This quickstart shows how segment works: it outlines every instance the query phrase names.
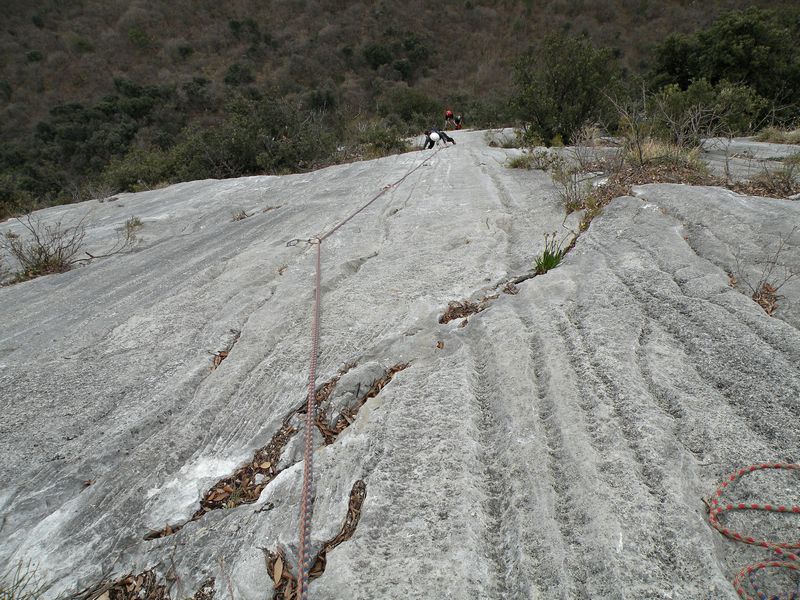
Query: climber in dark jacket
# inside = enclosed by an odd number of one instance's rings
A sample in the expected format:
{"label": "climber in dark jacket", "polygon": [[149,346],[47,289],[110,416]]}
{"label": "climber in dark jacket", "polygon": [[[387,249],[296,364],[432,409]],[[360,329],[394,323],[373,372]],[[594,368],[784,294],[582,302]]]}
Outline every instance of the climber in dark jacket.
{"label": "climber in dark jacket", "polygon": [[455,140],[444,132],[435,127],[432,127],[424,132],[426,137],[423,145],[423,149],[432,149],[438,140],[443,140],[445,144],[450,143],[455,144]]}

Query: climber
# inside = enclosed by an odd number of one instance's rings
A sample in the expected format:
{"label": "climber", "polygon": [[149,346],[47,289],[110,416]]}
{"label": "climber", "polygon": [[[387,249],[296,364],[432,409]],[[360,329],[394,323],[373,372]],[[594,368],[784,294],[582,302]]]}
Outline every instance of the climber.
{"label": "climber", "polygon": [[452,111],[453,110],[447,109],[445,112],[445,127],[446,129],[449,125],[456,129],[456,123],[454,120],[454,115]]}
{"label": "climber", "polygon": [[455,140],[444,132],[434,127],[432,127],[425,131],[425,140],[423,145],[423,149],[432,149],[436,143],[442,140],[445,144],[450,143],[455,144]]}
{"label": "climber", "polygon": [[462,115],[459,114],[454,117],[455,130],[459,130],[462,128],[463,124],[463,120]]}

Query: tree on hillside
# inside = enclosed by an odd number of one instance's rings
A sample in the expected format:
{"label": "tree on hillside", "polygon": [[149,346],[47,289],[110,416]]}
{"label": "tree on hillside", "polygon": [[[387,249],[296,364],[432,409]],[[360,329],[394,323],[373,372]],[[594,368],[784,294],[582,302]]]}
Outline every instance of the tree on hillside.
{"label": "tree on hillside", "polygon": [[653,70],[653,88],[657,89],[670,84],[678,85],[680,89],[685,90],[697,76],[699,69],[697,58],[698,52],[698,43],[696,37],[679,33],[668,35],[656,49]]}
{"label": "tree on hillside", "polygon": [[606,98],[619,79],[619,70],[609,49],[597,49],[585,38],[576,38],[561,34],[546,36],[539,47],[531,49],[514,64],[514,79],[516,86],[516,95],[513,101],[519,116],[528,127],[527,134],[532,142],[536,137],[548,145],[558,139],[568,141],[588,121],[604,121],[609,113],[610,107]]}
{"label": "tree on hillside", "polygon": [[669,84],[676,84],[685,90],[692,82],[703,78],[714,85],[722,81],[746,84],[754,89],[756,93],[779,106],[794,105],[796,113],[800,102],[800,45],[796,42],[800,36],[800,22],[794,12],[786,11],[762,10],[754,7],[744,11],[736,11],[723,15],[709,27],[692,36],[671,35],[657,47],[653,81],[657,88]]}

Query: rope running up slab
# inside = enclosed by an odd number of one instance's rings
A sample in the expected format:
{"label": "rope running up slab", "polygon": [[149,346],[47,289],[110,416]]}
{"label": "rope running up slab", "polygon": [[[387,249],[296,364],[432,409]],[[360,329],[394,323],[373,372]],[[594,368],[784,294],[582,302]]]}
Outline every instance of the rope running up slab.
{"label": "rope running up slab", "polygon": [[441,146],[430,155],[392,184],[387,185],[367,202],[324,234],[307,240],[292,239],[287,245],[292,247],[301,241],[316,245],[315,260],[315,276],[312,327],[312,343],[308,383],[307,405],[304,432],[305,437],[304,450],[304,470],[300,510],[299,561],[298,586],[301,600],[307,600],[309,576],[312,557],[310,550],[311,521],[313,512],[313,431],[316,418],[315,385],[317,361],[319,354],[319,340],[321,297],[321,252],[322,242],[333,234],[391,189],[396,187],[442,150]]}
{"label": "rope running up slab", "polygon": [[[743,568],[733,580],[733,584],[740,597],[745,600],[756,600],[756,597],[750,595],[745,588],[745,582],[749,582],[756,595],[758,600],[768,600],[772,598],[780,598],[780,596],[769,596],[760,590],[755,580],[755,575],[759,570],[772,569],[787,569],[800,572],[800,556],[788,550],[800,548],[800,541],[790,542],[765,540],[744,535],[727,527],[720,522],[720,516],[730,512],[751,510],[784,513],[792,513],[800,515],[800,506],[794,506],[734,502],[724,499],[723,494],[728,487],[746,475],[759,470],[778,469],[800,471],[800,464],[790,463],[764,463],[746,467],[732,473],[720,483],[710,503],[709,514],[709,524],[723,535],[733,540],[747,544],[759,546],[775,552],[780,560],[765,561],[751,564]],[[790,600],[800,599],[800,594],[792,591],[786,598]]]}

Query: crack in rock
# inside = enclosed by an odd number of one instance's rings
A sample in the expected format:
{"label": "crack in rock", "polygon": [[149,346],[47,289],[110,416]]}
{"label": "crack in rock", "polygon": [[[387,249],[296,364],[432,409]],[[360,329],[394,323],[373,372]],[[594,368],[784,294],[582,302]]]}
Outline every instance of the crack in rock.
{"label": "crack in rock", "polygon": [[[322,544],[321,548],[314,559],[308,574],[308,581],[316,579],[324,573],[327,561],[327,554],[340,544],[350,539],[355,531],[360,519],[362,506],[366,498],[366,485],[363,480],[359,480],[354,483],[350,493],[350,499],[346,516],[339,533]],[[265,548],[260,548],[264,552],[267,571],[273,580],[274,590],[272,600],[292,600],[299,596],[297,592],[297,577],[292,571],[287,562],[284,550],[280,547],[273,552]]]}
{"label": "crack in rock", "polygon": [[[148,541],[172,535],[188,523],[199,519],[212,510],[227,509],[256,502],[265,488],[284,470],[297,464],[301,459],[289,451],[290,461],[282,460],[289,444],[302,428],[300,415],[306,415],[307,403],[303,401],[286,414],[280,427],[267,444],[255,451],[252,459],[228,476],[221,479],[208,489],[200,501],[200,506],[188,520],[182,523],[168,524],[162,529],[148,532],[143,538]],[[316,425],[324,440],[324,445],[331,445],[343,431],[353,423],[361,407],[371,398],[375,397],[392,380],[396,373],[407,368],[411,363],[399,363],[386,370],[378,377],[374,378],[364,395],[359,395],[361,383],[346,397],[342,407],[334,418],[328,418],[328,412],[333,406],[331,398],[339,380],[357,365],[351,362],[343,366],[335,376],[320,386],[314,394],[318,413]]]}
{"label": "crack in rock", "polygon": [[[463,327],[467,325],[469,316],[483,311],[495,300],[499,298],[499,294],[494,294],[475,301],[466,300],[449,302],[447,310],[440,316],[438,322],[444,324],[456,319],[463,318],[464,320],[458,327]],[[496,290],[502,286],[502,292],[508,295],[516,295],[519,291],[517,285],[543,274],[533,269],[521,275],[500,281],[492,288]],[[562,249],[561,259],[567,255],[576,245],[580,234],[574,234],[569,244]]]}
{"label": "crack in rock", "polygon": [[224,349],[213,353],[212,365],[210,369],[212,371],[216,369],[221,363],[224,360],[228,357],[234,346],[238,341],[241,334],[240,330],[231,329],[230,332],[233,336]]}
{"label": "crack in rock", "polygon": [[[344,407],[335,419],[330,420],[324,407],[319,410],[316,421],[316,425],[324,439],[325,445],[331,445],[343,431],[353,423],[361,407],[370,399],[378,395],[383,388],[392,380],[395,374],[409,367],[411,363],[399,363],[386,370],[382,377],[375,379],[365,394],[359,397],[360,383],[355,392],[355,402]],[[318,401],[318,406],[322,405]]]}
{"label": "crack in rock", "polygon": [[[160,579],[152,568],[137,575],[129,574],[116,581],[110,582],[101,582],[71,596],[70,600],[170,600],[168,589],[170,575],[168,574],[165,579]],[[215,578],[212,577],[203,582],[192,597],[188,597],[192,600],[213,600],[215,592]]]}
{"label": "crack in rock", "polygon": [[471,315],[481,312],[487,308],[491,301],[497,299],[500,295],[492,295],[484,298],[479,301],[475,302],[469,300],[457,301],[452,301],[448,303],[448,308],[440,317],[438,323],[445,324],[453,320],[461,318],[465,318]]}

